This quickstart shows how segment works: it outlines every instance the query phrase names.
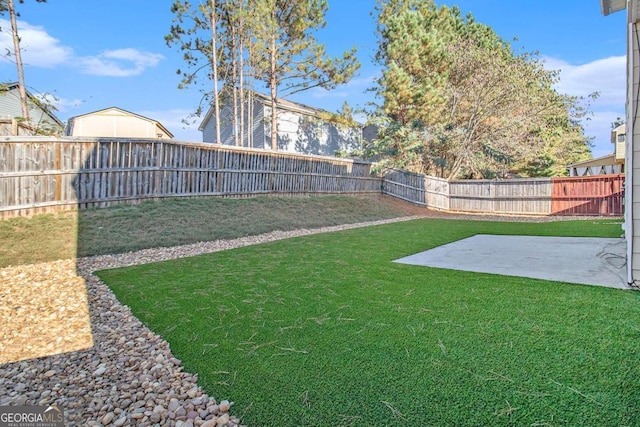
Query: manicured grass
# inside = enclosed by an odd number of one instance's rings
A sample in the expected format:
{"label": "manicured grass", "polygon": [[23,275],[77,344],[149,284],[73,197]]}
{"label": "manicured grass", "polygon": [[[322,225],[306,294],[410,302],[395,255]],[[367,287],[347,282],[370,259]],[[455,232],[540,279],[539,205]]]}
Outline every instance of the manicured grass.
{"label": "manicured grass", "polygon": [[118,253],[156,247],[163,247],[253,235],[279,230],[291,230],[299,228],[310,228],[391,218],[409,215],[417,211],[412,205],[400,203],[391,198],[379,196],[363,197],[337,196],[317,197],[260,197],[245,199],[196,198],[190,199],[168,199],[160,201],[147,201],[137,205],[123,205],[106,208],[63,213],[56,215],[39,215],[32,218],[17,218],[0,221],[0,267],[92,255]]}
{"label": "manicured grass", "polygon": [[537,224],[426,219],[298,238],[174,261],[98,272],[122,302],[130,306],[136,316],[167,340],[188,371],[199,373],[199,382],[212,396],[235,400],[234,412],[249,426],[463,426],[510,425],[625,426],[640,425],[640,367],[638,363],[640,332],[640,293],[612,289],[396,264],[391,260],[476,234],[509,234],[614,237],[620,235],[620,221],[577,221]]}

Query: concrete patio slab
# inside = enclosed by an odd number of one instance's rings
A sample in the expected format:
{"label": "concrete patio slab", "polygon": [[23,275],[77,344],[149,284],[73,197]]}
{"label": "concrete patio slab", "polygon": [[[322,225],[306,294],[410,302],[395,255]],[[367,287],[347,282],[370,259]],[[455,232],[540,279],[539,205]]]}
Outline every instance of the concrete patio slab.
{"label": "concrete patio slab", "polygon": [[621,289],[630,289],[626,281],[626,242],[621,238],[546,237],[534,236],[477,235],[393,261],[400,263],[458,270],[542,279],[572,283],[602,286]]}

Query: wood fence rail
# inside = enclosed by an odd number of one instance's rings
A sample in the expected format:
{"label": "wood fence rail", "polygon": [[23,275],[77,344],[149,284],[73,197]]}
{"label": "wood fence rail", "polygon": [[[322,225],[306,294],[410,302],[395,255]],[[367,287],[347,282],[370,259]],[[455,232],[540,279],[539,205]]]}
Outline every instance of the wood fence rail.
{"label": "wood fence rail", "polygon": [[124,139],[97,139],[13,137],[0,141],[0,219],[79,208],[170,197],[222,196],[239,197],[263,194],[387,194],[425,207],[447,211],[502,214],[541,215],[622,215],[624,175],[608,175],[574,178],[549,178],[496,180],[467,180],[453,181],[397,170],[388,170],[380,177],[373,175],[371,163],[330,157],[310,156],[280,152],[166,140]]}
{"label": "wood fence rail", "polygon": [[407,171],[394,169],[390,169],[386,171],[382,184],[382,192],[395,197],[418,205],[427,206],[426,196],[427,192],[425,176]]}
{"label": "wood fence rail", "polygon": [[611,174],[608,175],[554,178],[553,182],[551,214],[556,215],[600,215],[623,214],[624,194],[624,174]]}
{"label": "wood fence rail", "polygon": [[265,194],[381,193],[381,179],[371,174],[371,164],[347,159],[300,155],[198,143],[189,143],[161,140],[87,139],[59,138],[12,138],[0,143],[0,218],[50,212],[63,209],[102,206],[125,201],[134,202],[142,200],[171,197],[214,196],[244,196]]}
{"label": "wood fence rail", "polygon": [[384,175],[383,188],[384,193],[430,208],[448,211],[516,215],[602,215],[619,216],[623,215],[624,186],[624,174],[568,178],[564,177],[497,180],[448,180],[396,170],[390,170]]}

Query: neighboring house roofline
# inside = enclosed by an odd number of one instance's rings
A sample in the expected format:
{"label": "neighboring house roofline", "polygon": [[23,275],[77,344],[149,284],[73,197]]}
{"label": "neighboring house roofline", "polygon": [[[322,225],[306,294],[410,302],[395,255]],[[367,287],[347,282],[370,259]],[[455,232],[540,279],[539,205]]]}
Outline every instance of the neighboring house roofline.
{"label": "neighboring house roofline", "polygon": [[633,0],[600,0],[601,10],[602,14],[605,16],[618,12],[625,9],[629,6],[629,10],[627,11],[628,21],[634,23],[640,21],[640,8],[637,2]]}
{"label": "neighboring house roofline", "polygon": [[[39,108],[44,112],[59,126],[64,129],[65,126],[63,122],[56,117],[48,106],[43,104],[43,102],[33,95],[29,90],[25,88],[26,93],[28,98],[34,102],[35,106]],[[0,88],[1,86],[3,92],[19,88],[19,82],[9,82],[7,83],[0,83]]]}
{"label": "neighboring house roofline", "polygon": [[[335,114],[325,110],[313,107],[303,104],[281,98],[277,98],[276,101],[278,107],[282,109],[307,115],[313,116],[317,116],[322,113]],[[254,92],[254,96],[264,101],[266,105],[270,105],[271,101],[271,97],[267,95],[258,92]]]}
{"label": "neighboring house roofline", "polygon": [[169,138],[173,138],[174,136],[171,132],[158,121],[132,112],[118,107],[114,106],[110,107],[79,115],[68,118],[68,126],[70,126],[75,119],[96,114],[110,110],[116,110],[136,117],[153,123],[159,127],[163,132],[169,136]]}
{"label": "neighboring house roofline", "polygon": [[[326,110],[314,107],[282,98],[276,98],[277,108],[284,110],[302,114],[309,116],[317,117],[321,114],[337,114]],[[271,97],[268,95],[254,91],[253,96],[261,101],[265,106],[270,106],[271,102]],[[213,115],[213,105],[207,112],[203,120],[198,128],[199,131],[203,131],[205,126]],[[356,122],[358,126],[362,127],[365,125]]]}
{"label": "neighboring house roofline", "polygon": [[625,9],[627,4],[627,0],[600,0],[602,14],[605,16],[619,11]]}
{"label": "neighboring house roofline", "polygon": [[626,124],[622,124],[612,129],[611,134],[611,142],[615,144],[616,142],[617,144],[617,136],[620,135],[626,135]]}
{"label": "neighboring house roofline", "polygon": [[615,158],[615,153],[612,153],[607,155],[582,161],[568,165],[567,167],[569,168],[574,167],[578,167],[589,164],[598,164],[601,162],[603,163],[608,160],[612,160],[612,162]]}
{"label": "neighboring house roofline", "polygon": [[211,106],[205,115],[205,116],[202,121],[197,130],[201,132],[204,131],[205,126],[211,118],[213,114],[214,107],[212,106]]}

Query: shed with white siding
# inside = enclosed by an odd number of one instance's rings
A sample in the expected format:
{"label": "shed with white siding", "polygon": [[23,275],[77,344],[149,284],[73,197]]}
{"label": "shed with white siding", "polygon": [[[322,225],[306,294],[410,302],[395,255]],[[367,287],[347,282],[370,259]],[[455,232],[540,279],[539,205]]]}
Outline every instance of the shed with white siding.
{"label": "shed with white siding", "polygon": [[66,136],[91,137],[105,137],[138,138],[169,139],[173,138],[173,134],[157,121],[116,107],[108,108],[73,117],[68,120],[66,131]]}

